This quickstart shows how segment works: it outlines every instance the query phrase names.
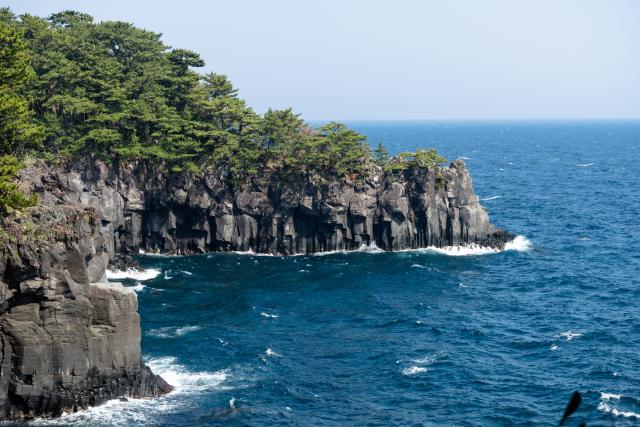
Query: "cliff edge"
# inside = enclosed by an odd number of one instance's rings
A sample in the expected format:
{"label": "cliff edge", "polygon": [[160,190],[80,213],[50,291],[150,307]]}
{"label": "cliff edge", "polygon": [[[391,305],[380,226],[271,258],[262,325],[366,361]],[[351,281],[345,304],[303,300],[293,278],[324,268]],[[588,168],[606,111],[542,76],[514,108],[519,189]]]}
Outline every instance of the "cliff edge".
{"label": "cliff edge", "polygon": [[57,191],[41,192],[39,205],[25,213],[3,218],[0,234],[0,419],[13,420],[53,416],[99,404],[115,398],[157,396],[172,390],[170,386],[141,362],[140,343],[141,336],[136,293],[117,284],[107,284],[105,273],[112,251],[112,235],[106,233],[102,222],[93,208],[65,200],[64,194]]}
{"label": "cliff edge", "polygon": [[141,250],[164,253],[197,253],[215,251],[250,251],[283,255],[357,249],[363,245],[375,246],[388,251],[462,245],[475,245],[500,249],[514,236],[490,224],[488,215],[473,190],[472,181],[463,161],[457,159],[449,167],[433,170],[415,169],[392,175],[375,170],[364,180],[309,178],[305,180],[288,181],[274,174],[267,174],[242,186],[232,187],[213,172],[194,174],[170,174],[156,170],[143,163],[109,168],[102,163],[78,164],[65,170],[42,168],[25,172],[30,180],[45,183],[33,186],[37,192],[60,191],[70,201],[95,208],[107,235],[114,236],[107,244],[111,253],[137,253]]}
{"label": "cliff edge", "polygon": [[435,246],[474,245],[500,249],[514,236],[490,224],[486,210],[480,205],[464,162],[456,161],[446,168],[408,170],[391,176],[376,168],[363,180],[312,178],[291,181],[267,172],[242,186],[232,186],[213,172],[169,174],[142,162],[110,167],[100,162],[78,163],[60,168],[38,161],[21,172],[22,191],[38,194],[39,206],[4,219],[0,232],[0,419],[23,419],[38,416],[53,416],[99,404],[113,398],[158,396],[171,390],[170,386],[141,362],[140,342],[141,336],[136,294],[118,284],[106,283],[106,267],[120,254],[148,251],[167,253],[193,253],[215,251],[250,251],[283,255],[357,249],[365,245],[391,251]]}

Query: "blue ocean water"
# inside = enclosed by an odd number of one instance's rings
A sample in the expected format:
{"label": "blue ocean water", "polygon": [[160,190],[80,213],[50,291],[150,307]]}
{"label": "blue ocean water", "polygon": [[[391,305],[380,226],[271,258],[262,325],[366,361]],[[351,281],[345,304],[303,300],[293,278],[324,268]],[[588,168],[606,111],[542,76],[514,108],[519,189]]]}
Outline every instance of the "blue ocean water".
{"label": "blue ocean water", "polygon": [[583,403],[575,418],[593,425],[635,425],[640,423],[640,251],[640,122],[484,122],[480,123],[358,122],[349,124],[369,137],[370,144],[385,143],[393,152],[433,146],[450,158],[465,158],[476,188],[494,223],[530,240],[531,249],[475,256],[449,256],[427,251],[392,253],[340,253],[318,256],[275,257],[246,254],[214,254],[185,257],[140,257],[143,267],[157,270],[157,277],[144,281],[128,280],[124,283],[137,289],[142,320],[144,359],[178,389],[160,399],[117,402],[57,420],[55,424],[90,425],[306,425],[437,426],[556,425],[574,389],[584,392]]}

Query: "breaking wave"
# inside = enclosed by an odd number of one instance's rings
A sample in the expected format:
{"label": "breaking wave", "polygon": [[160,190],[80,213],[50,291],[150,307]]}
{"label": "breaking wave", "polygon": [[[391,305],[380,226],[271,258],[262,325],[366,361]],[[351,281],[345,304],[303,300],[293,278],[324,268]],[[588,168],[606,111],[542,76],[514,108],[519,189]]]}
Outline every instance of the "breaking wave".
{"label": "breaking wave", "polygon": [[599,411],[610,414],[615,417],[634,418],[632,419],[640,420],[640,413],[634,412],[630,410],[621,409],[615,406],[613,402],[614,400],[616,405],[620,404],[622,400],[631,400],[633,403],[632,407],[637,408],[637,401],[634,399],[630,399],[620,394],[606,393],[602,392],[600,397],[600,401],[597,408]]}
{"label": "breaking wave", "polygon": [[183,336],[189,333],[197,331],[203,328],[200,326],[186,326],[182,327],[165,327],[156,329],[152,329],[148,331],[146,335],[155,337],[160,338],[175,338]]}
{"label": "breaking wave", "polygon": [[224,383],[229,379],[229,373],[226,369],[214,372],[191,372],[184,366],[177,363],[177,359],[173,357],[161,357],[147,360],[146,364],[152,369],[154,373],[159,375],[174,387],[173,391],[164,396],[151,399],[133,399],[123,400],[117,399],[111,400],[102,405],[94,407],[75,413],[67,413],[56,419],[42,419],[34,420],[30,425],[57,425],[66,426],[70,425],[113,426],[122,426],[158,424],[158,417],[184,408],[190,404],[190,396],[218,390],[227,390],[232,388]]}
{"label": "breaking wave", "polygon": [[402,372],[403,375],[407,375],[408,376],[426,372],[428,369],[424,367],[416,366],[411,366],[411,367],[403,369]]}
{"label": "breaking wave", "polygon": [[120,270],[106,270],[107,280],[120,280],[129,279],[139,281],[144,281],[153,279],[161,274],[160,270],[156,269],[137,270],[137,269],[130,268],[124,271]]}

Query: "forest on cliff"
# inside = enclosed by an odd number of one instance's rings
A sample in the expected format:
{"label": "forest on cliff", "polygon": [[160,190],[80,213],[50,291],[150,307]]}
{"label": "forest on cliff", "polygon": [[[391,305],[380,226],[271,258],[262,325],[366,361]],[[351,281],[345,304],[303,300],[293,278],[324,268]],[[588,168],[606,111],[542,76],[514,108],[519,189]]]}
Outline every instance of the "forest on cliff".
{"label": "forest on cliff", "polygon": [[307,124],[292,109],[270,110],[261,115],[251,109],[225,75],[197,72],[206,64],[196,52],[165,45],[158,34],[121,22],[95,22],[90,15],[73,11],[64,11],[45,18],[29,15],[16,16],[6,7],[0,10],[0,212],[23,207],[36,202],[20,193],[14,180],[24,160],[34,156],[56,163],[79,158],[99,159],[110,162],[144,161],[157,163],[172,172],[196,172],[213,169],[231,182],[245,182],[257,175],[277,171],[282,179],[308,178],[313,175],[356,178],[364,176],[374,163],[390,174],[413,168],[434,168],[447,161],[434,150],[420,150],[390,157],[383,144],[371,151],[364,136],[340,123],[333,122],[314,128]]}

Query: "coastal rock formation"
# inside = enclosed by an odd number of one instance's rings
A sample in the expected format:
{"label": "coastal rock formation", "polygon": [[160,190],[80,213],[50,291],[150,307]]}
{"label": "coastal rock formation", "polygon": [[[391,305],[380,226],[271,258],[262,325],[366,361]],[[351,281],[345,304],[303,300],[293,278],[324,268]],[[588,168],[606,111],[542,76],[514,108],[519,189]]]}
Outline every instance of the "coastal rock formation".
{"label": "coastal rock formation", "polygon": [[38,207],[3,220],[0,238],[0,419],[19,419],[54,415],[95,405],[113,398],[155,396],[168,392],[172,387],[146,367],[140,360],[140,324],[135,293],[119,285],[106,283],[106,267],[121,255],[141,250],[168,253],[187,253],[217,251],[250,251],[279,254],[292,254],[354,249],[374,245],[385,250],[402,250],[429,246],[476,245],[501,249],[512,236],[492,225],[473,191],[471,179],[462,161],[455,161],[447,168],[432,170],[412,170],[389,176],[376,168],[365,181],[310,179],[293,182],[268,174],[250,184],[233,188],[213,172],[195,175],[166,173],[142,163],[109,168],[101,162],[78,163],[68,168],[52,167],[39,160],[21,173],[22,190],[39,195]]}
{"label": "coastal rock formation", "polygon": [[212,172],[198,175],[162,173],[142,163],[110,168],[100,163],[77,164],[69,170],[55,170],[39,167],[26,172],[24,179],[31,183],[31,190],[46,196],[50,192],[62,194],[65,200],[95,208],[105,236],[113,236],[105,245],[110,256],[119,253],[136,253],[140,250],[167,253],[191,253],[215,251],[250,251],[278,254],[293,254],[355,249],[375,245],[384,250],[414,249],[430,246],[477,245],[501,249],[512,236],[490,224],[486,210],[480,205],[464,162],[457,160],[447,168],[435,170],[410,170],[390,177],[379,170],[373,171],[369,179],[363,181],[311,179],[292,182],[270,175],[234,189]]}
{"label": "coastal rock formation", "polygon": [[171,387],[141,362],[140,343],[141,336],[136,293],[119,285],[106,283],[105,273],[113,247],[113,238],[93,208],[63,200],[64,194],[56,190],[46,193],[41,191],[41,204],[27,213],[3,220],[0,239],[0,419],[26,419],[38,416],[56,416],[65,411],[74,411],[115,398],[156,396],[170,391]]}

